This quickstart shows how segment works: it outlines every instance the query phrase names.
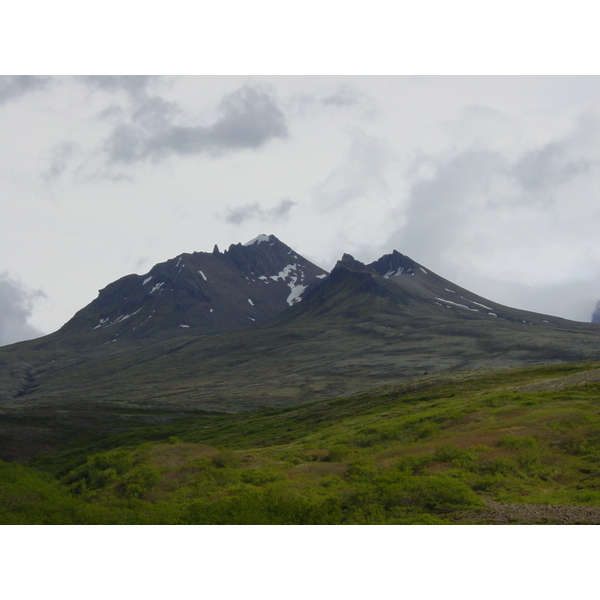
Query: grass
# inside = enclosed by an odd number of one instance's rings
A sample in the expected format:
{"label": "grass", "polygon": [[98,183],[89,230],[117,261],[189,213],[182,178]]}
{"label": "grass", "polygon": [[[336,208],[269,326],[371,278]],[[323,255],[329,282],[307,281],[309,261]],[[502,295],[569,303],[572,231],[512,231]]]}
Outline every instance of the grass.
{"label": "grass", "polygon": [[299,407],[229,415],[205,412],[168,425],[138,427],[130,432],[89,439],[87,444],[36,457],[26,465],[0,463],[0,523],[98,523],[215,524],[219,523],[292,524],[438,524],[449,523],[484,506],[485,501],[600,507],[600,383],[595,381],[598,364],[567,365],[435,375],[350,396]]}

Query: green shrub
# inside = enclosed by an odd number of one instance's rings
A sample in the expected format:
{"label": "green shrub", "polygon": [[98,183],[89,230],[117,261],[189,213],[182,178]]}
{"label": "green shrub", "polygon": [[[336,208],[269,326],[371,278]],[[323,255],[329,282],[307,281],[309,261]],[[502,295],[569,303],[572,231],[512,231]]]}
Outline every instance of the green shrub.
{"label": "green shrub", "polygon": [[329,450],[325,460],[331,462],[341,462],[350,455],[351,451],[347,445],[343,444],[335,444],[329,448]]}
{"label": "green shrub", "polygon": [[372,457],[361,457],[356,459],[348,464],[347,474],[349,481],[370,481],[377,475],[378,471],[374,461]]}
{"label": "green shrub", "polygon": [[471,489],[462,482],[448,476],[440,475],[411,476],[398,473],[389,472],[375,479],[376,493],[387,510],[393,507],[399,507],[417,509],[424,509],[429,512],[443,513],[480,505],[481,501]]}
{"label": "green shrub", "polygon": [[539,444],[535,437],[529,436],[519,436],[505,435],[498,441],[497,445],[501,447],[518,448],[528,448],[535,449],[539,448]]}
{"label": "green shrub", "polygon": [[264,484],[284,479],[285,476],[281,473],[271,468],[254,468],[250,469],[244,469],[241,474],[241,480],[246,483],[256,486],[266,485]]}
{"label": "green shrub", "polygon": [[235,468],[240,466],[241,460],[239,456],[235,453],[231,451],[222,451],[211,459],[213,464],[216,468]]}

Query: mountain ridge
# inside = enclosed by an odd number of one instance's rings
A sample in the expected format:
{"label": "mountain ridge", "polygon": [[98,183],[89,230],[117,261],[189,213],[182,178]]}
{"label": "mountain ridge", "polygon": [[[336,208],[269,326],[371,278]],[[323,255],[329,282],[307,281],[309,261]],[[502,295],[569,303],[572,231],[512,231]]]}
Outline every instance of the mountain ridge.
{"label": "mountain ridge", "polygon": [[[329,274],[308,262],[273,236],[260,236],[246,245],[234,244],[225,252],[183,254],[157,265],[144,275],[127,276],[108,286],[110,293],[95,300],[53,335],[0,348],[0,456],[17,458],[51,450],[61,440],[84,435],[90,429],[113,432],[185,418],[201,418],[209,412],[231,413],[299,405],[353,393],[430,373],[454,370],[493,369],[529,365],[600,360],[600,330],[596,325],[575,322],[503,306],[464,290],[396,251],[367,266],[346,253]],[[236,319],[219,331],[186,322],[177,307],[195,304],[211,315],[208,301],[200,295],[218,297],[208,288],[218,266],[231,276],[219,278],[224,319],[228,290],[236,291],[230,305]],[[150,305],[134,315],[140,303],[166,297],[172,283],[184,299],[163,303],[164,315]],[[260,307],[261,291],[277,297],[277,305],[264,305],[273,312],[260,321],[246,318]],[[158,311],[150,321],[157,330],[149,335],[132,336],[137,319],[147,318],[150,310]],[[164,291],[153,296],[150,290],[163,281]],[[97,327],[107,315],[117,322]],[[112,313],[102,313],[104,297]],[[128,328],[111,343],[118,328]]]}
{"label": "mountain ridge", "polygon": [[262,234],[247,244],[232,244],[222,253],[216,245],[212,253],[201,252],[183,253],[153,267],[144,275],[127,275],[103,288],[96,299],[75,314],[58,332],[58,337],[71,336],[77,337],[80,344],[112,343],[123,338],[138,340],[154,336],[175,335],[184,330],[196,335],[243,329],[265,321],[299,301],[306,290],[321,277],[325,277],[328,273],[298,254],[273,235],[267,236]]}

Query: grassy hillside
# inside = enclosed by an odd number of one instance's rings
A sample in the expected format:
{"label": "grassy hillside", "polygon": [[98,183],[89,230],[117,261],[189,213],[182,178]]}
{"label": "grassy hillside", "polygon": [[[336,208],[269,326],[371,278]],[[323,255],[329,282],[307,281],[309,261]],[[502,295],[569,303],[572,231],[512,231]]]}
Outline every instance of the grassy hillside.
{"label": "grassy hillside", "polygon": [[87,448],[72,448],[38,457],[27,464],[0,463],[0,522],[5,523],[299,523],[363,524],[528,522],[549,523],[600,523],[600,363],[432,375],[343,398],[292,408],[231,415],[203,413],[169,425],[139,428],[131,432],[88,441]]}

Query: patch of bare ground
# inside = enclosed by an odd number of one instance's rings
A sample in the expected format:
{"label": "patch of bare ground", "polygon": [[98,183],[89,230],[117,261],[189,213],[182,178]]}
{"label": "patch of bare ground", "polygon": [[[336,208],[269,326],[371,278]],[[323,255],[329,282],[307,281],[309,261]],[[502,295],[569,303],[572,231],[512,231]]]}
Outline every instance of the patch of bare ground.
{"label": "patch of bare ground", "polygon": [[463,513],[453,521],[458,524],[480,524],[503,525],[510,524],[551,525],[593,525],[600,524],[600,507],[514,503],[504,503],[487,500],[485,508]]}
{"label": "patch of bare ground", "polygon": [[150,452],[151,460],[158,466],[164,468],[177,468],[182,466],[193,459],[203,457],[213,457],[221,452],[216,448],[202,444],[184,443],[170,445],[159,445],[154,447]]}
{"label": "patch of bare ground", "polygon": [[307,474],[320,476],[335,475],[343,475],[347,469],[346,463],[303,463],[293,467],[292,469],[288,470],[288,474],[292,476],[300,474]]}

